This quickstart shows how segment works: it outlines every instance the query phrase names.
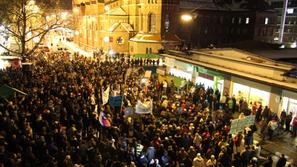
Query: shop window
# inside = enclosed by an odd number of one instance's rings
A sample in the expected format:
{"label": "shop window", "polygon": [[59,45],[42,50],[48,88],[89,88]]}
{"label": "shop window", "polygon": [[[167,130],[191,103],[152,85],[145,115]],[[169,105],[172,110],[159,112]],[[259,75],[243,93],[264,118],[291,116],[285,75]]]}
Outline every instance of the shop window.
{"label": "shop window", "polygon": [[148,16],[148,32],[155,32],[156,28],[156,15],[152,13],[151,12]]}
{"label": "shop window", "polygon": [[296,99],[292,99],[287,97],[283,97],[282,104],[282,110],[284,110],[288,113],[292,112],[293,118],[297,115],[297,101]]}
{"label": "shop window", "polygon": [[269,105],[270,93],[266,91],[261,90],[244,85],[236,83],[234,83],[233,88],[233,93],[238,101],[241,99],[246,99],[250,104],[250,102],[254,103],[255,102],[262,105],[263,106]]}

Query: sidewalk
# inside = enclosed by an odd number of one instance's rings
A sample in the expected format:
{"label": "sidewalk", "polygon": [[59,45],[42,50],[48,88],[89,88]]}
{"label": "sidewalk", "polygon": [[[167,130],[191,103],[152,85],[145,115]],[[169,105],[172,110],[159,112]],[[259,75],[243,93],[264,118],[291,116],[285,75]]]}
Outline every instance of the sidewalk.
{"label": "sidewalk", "polygon": [[[291,134],[289,132],[285,132],[277,136],[276,136],[271,140],[266,139],[264,142],[261,142],[260,130],[261,130],[259,126],[257,124],[257,132],[255,132],[253,136],[254,142],[255,143],[261,143],[261,152],[261,156],[265,158],[270,155],[273,159],[273,166],[276,166],[276,164],[279,158],[283,153],[287,159],[287,164],[290,164],[297,167],[297,137],[293,138]],[[233,118],[238,118],[239,113],[236,111],[233,115]],[[266,138],[268,138],[267,135]]]}
{"label": "sidewalk", "polygon": [[[284,132],[283,134],[270,140],[265,140],[265,142],[261,144],[262,149],[261,154],[261,156],[266,157],[270,155],[272,156],[274,165],[273,165],[274,167],[282,153],[283,154],[286,156],[287,160],[287,164],[291,164],[293,166],[297,166],[297,137],[293,138],[289,132]],[[261,136],[259,135],[259,131],[254,134],[254,141],[261,141]]]}

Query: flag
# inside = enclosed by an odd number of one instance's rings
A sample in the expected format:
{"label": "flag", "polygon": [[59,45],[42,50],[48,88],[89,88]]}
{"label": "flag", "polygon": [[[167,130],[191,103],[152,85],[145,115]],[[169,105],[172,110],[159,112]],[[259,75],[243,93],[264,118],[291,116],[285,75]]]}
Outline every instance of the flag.
{"label": "flag", "polygon": [[123,96],[110,96],[109,99],[109,105],[113,107],[120,107],[122,103],[123,99]]}
{"label": "flag", "polygon": [[15,88],[11,87],[7,85],[2,85],[0,88],[0,95],[2,98],[6,98],[12,95],[13,95],[14,92],[21,93],[19,94],[27,95],[27,94]]}
{"label": "flag", "polygon": [[110,87],[108,87],[102,94],[102,101],[103,105],[107,104],[107,103],[109,99]]}
{"label": "flag", "polygon": [[100,124],[104,127],[110,127],[111,125],[111,123],[109,119],[105,116],[104,112],[101,111],[99,116],[99,120]]}
{"label": "flag", "polygon": [[140,114],[147,114],[152,113],[153,106],[152,102],[153,104],[152,100],[148,100],[143,103],[139,100],[138,100],[136,105],[135,112],[135,113]]}

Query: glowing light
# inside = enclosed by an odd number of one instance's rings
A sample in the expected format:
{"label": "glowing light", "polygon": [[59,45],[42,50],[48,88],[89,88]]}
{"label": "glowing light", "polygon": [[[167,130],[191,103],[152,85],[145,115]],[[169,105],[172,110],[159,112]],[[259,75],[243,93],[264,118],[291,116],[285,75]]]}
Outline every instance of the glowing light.
{"label": "glowing light", "polygon": [[292,48],[296,48],[297,46],[296,42],[294,42],[289,46]]}
{"label": "glowing light", "polygon": [[187,22],[189,22],[193,20],[193,16],[189,14],[184,14],[181,16],[181,20]]}
{"label": "glowing light", "polygon": [[114,53],[114,52],[111,48],[108,52],[109,55],[113,55]]}
{"label": "glowing light", "polygon": [[107,36],[106,35],[103,39],[104,42],[107,43],[109,42],[109,37]]}
{"label": "glowing light", "polygon": [[68,12],[62,12],[61,15],[61,17],[63,20],[67,18],[68,14]]}
{"label": "glowing light", "polygon": [[75,35],[79,35],[80,34],[79,31],[75,31]]}
{"label": "glowing light", "polygon": [[40,37],[34,37],[33,40],[34,43],[38,43],[40,41]]}
{"label": "glowing light", "polygon": [[110,7],[108,6],[106,6],[104,7],[105,11],[109,11],[110,9]]}
{"label": "glowing light", "polygon": [[78,13],[80,11],[79,8],[75,8],[72,10],[76,13]]}

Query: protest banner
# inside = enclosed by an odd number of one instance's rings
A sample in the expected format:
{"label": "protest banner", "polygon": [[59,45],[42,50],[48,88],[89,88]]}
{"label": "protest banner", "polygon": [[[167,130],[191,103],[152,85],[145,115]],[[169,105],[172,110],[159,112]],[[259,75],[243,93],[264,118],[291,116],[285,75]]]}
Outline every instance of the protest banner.
{"label": "protest banner", "polygon": [[108,87],[104,92],[103,90],[102,97],[102,103],[103,105],[107,104],[107,103],[109,99],[110,87]]}
{"label": "protest banner", "polygon": [[122,103],[123,99],[123,96],[110,96],[109,99],[109,105],[113,107],[120,107]]}
{"label": "protest banner", "polygon": [[144,102],[143,103],[139,100],[138,100],[136,105],[135,108],[135,113],[140,114],[147,114],[152,113],[153,106],[152,102],[153,104],[152,100],[147,100]]}

